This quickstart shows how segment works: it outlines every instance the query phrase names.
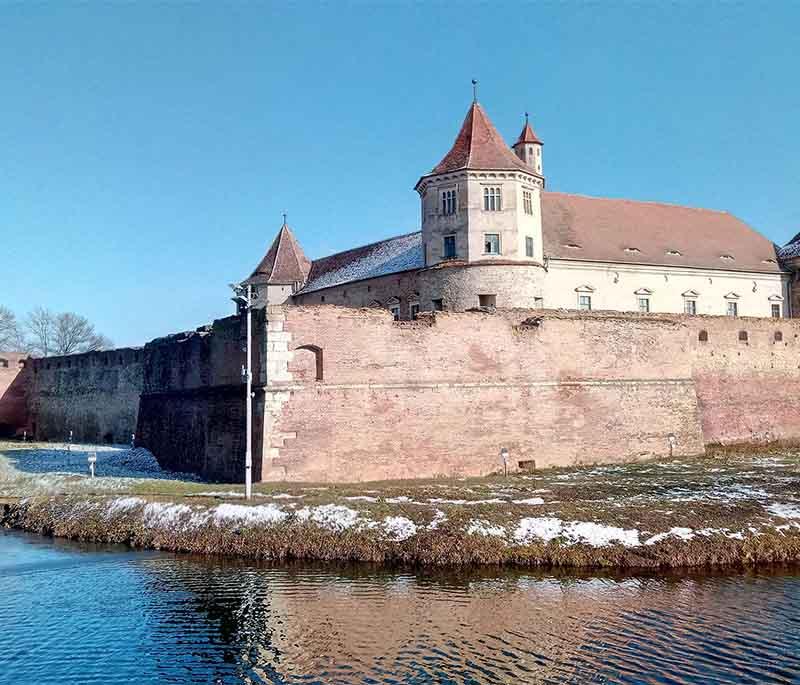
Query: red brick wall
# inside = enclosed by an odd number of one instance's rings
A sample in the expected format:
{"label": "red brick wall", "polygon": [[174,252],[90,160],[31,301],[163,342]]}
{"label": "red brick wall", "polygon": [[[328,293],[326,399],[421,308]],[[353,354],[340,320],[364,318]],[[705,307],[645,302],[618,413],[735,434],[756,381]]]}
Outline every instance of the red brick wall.
{"label": "red brick wall", "polygon": [[26,366],[26,355],[20,353],[0,352],[0,437],[12,437],[29,427],[29,420],[27,402],[27,393],[30,377],[29,370]]}
{"label": "red brick wall", "polygon": [[692,372],[693,357],[685,323],[678,317],[562,313],[514,310],[495,313],[436,313],[413,323],[393,323],[387,312],[326,307],[294,307],[271,310],[274,332],[292,348],[311,344],[323,350],[324,381],[309,380],[307,352],[287,357],[287,375],[268,364],[268,414],[265,420],[265,477],[314,480],[359,480],[459,474],[476,475],[500,469],[499,449],[508,447],[513,467],[520,460],[535,459],[539,466],[628,460],[670,454],[669,435],[676,436],[675,454],[698,453],[704,449]]}

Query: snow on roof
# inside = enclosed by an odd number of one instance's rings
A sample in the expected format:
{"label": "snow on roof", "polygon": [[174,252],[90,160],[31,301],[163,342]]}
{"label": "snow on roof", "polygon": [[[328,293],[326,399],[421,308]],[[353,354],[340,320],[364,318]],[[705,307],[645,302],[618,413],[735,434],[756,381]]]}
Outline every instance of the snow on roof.
{"label": "snow on roof", "polygon": [[378,277],[424,267],[424,260],[421,231],[385,240],[339,253],[313,261],[306,286],[298,293],[301,294],[365,279]]}

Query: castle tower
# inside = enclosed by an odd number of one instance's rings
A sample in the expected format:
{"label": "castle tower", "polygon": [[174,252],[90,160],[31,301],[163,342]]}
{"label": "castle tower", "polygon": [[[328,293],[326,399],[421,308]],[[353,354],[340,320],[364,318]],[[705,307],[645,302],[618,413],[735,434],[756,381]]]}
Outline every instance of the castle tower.
{"label": "castle tower", "polygon": [[311,265],[284,218],[284,222],[267,252],[249,277],[242,284],[255,286],[256,292],[256,307],[286,303],[293,294],[303,286],[307,278]]}
{"label": "castle tower", "polygon": [[[542,263],[543,259],[540,194],[544,184],[539,153],[539,167],[531,166],[508,146],[476,99],[470,106],[461,128],[450,150],[431,172],[421,177],[415,187],[420,196],[425,269],[420,276],[422,309],[439,308],[463,309],[478,306],[533,307],[541,304]],[[523,143],[540,149],[541,141]],[[424,302],[429,297],[432,304]]]}
{"label": "castle tower", "polygon": [[525,116],[525,123],[523,129],[513,147],[514,151],[520,159],[535,170],[538,175],[542,176],[542,150],[543,144],[533,131],[528,119],[528,114],[526,111]]}

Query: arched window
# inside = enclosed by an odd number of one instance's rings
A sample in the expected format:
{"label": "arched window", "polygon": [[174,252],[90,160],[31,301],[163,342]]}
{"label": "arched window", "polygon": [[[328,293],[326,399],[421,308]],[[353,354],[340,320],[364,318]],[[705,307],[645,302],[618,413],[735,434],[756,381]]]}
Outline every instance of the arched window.
{"label": "arched window", "polygon": [[[323,381],[323,350],[317,346],[308,344],[299,346],[295,350],[295,360],[290,366],[290,370],[299,380],[306,379],[310,379],[312,375],[316,381]],[[305,354],[306,351],[311,354]]]}
{"label": "arched window", "polygon": [[783,341],[783,336],[781,331],[775,331],[774,334],[774,340],[775,342],[779,342]]}
{"label": "arched window", "polygon": [[747,342],[748,340],[748,333],[745,331],[740,331],[738,335],[738,340],[741,342]]}
{"label": "arched window", "polygon": [[708,332],[705,330],[701,330],[699,333],[698,338],[699,342],[708,342]]}

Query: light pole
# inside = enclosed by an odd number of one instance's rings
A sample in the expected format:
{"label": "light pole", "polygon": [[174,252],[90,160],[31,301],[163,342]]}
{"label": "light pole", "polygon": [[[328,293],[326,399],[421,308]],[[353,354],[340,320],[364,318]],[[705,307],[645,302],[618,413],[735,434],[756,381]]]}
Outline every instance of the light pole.
{"label": "light pole", "polygon": [[234,301],[242,305],[246,312],[247,327],[246,342],[246,367],[243,367],[243,374],[246,379],[246,442],[245,465],[245,492],[247,500],[252,499],[252,366],[252,285],[230,284],[235,294]]}

